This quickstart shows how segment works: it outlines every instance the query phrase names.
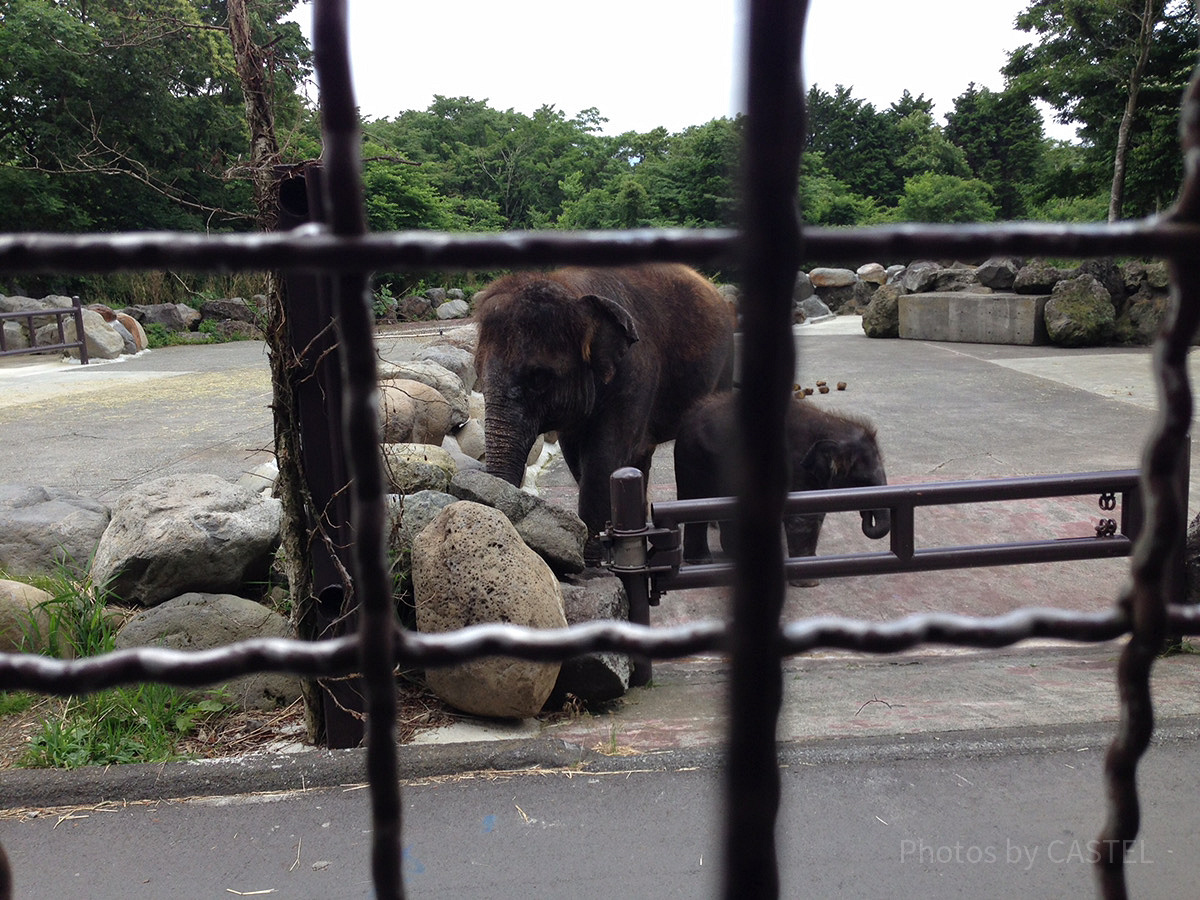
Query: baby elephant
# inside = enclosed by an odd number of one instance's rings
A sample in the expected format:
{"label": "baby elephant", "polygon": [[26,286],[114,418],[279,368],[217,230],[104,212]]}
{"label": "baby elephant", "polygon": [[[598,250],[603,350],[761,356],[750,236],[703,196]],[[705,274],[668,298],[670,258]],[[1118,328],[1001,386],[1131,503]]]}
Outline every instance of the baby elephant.
{"label": "baby elephant", "polygon": [[[875,430],[868,422],[818,408],[811,400],[793,399],[786,416],[786,431],[791,460],[790,492],[887,484]],[[680,500],[736,495],[737,481],[733,456],[737,443],[734,393],[713,394],[694,405],[684,417],[677,436],[674,453],[678,496]],[[788,550],[790,557],[815,555],[819,534],[824,518],[823,514],[791,515],[783,518]],[[710,562],[707,523],[692,523],[684,525],[684,558],[689,562]],[[883,538],[890,530],[890,512],[887,508],[862,511],[862,532],[871,539]],[[721,522],[721,544],[726,551],[730,551],[730,523]],[[812,581],[793,581],[797,584],[812,585]]]}

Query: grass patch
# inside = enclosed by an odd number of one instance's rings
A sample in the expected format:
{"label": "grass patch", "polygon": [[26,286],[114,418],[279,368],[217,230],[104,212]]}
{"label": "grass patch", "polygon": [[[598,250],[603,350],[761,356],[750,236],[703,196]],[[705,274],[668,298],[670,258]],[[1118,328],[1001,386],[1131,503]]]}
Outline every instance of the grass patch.
{"label": "grass patch", "polygon": [[[189,692],[155,682],[109,689],[47,705],[48,713],[38,718],[31,740],[16,762],[19,766],[43,768],[75,768],[88,765],[159,762],[178,758],[178,745],[211,720],[233,710],[221,691]],[[21,579],[51,595],[36,607],[23,625],[24,645],[56,658],[79,658],[112,652],[123,611],[107,606],[108,591],[85,578],[79,579],[66,567],[51,575]],[[0,693],[0,716],[20,716],[37,704],[39,698],[30,692]]]}

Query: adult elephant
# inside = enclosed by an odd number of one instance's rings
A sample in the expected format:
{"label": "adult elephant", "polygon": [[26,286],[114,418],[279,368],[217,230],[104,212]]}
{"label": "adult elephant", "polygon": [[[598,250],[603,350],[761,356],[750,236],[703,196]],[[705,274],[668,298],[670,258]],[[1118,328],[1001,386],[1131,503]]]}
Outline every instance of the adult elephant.
{"label": "adult elephant", "polygon": [[[594,537],[609,519],[609,478],[614,469],[636,465],[647,479],[655,446],[674,437],[683,413],[699,398],[732,382],[734,313],[730,305],[706,278],[686,266],[665,264],[618,268],[569,268],[547,273],[521,273],[502,278],[485,289],[477,306],[478,336],[476,368],[485,398],[485,458],[487,471],[519,486],[523,479],[527,454],[538,434],[556,430],[566,463],[579,486],[578,513]],[[597,548],[591,540],[588,555],[594,560]]]}
{"label": "adult elephant", "polygon": [[[875,428],[865,420],[819,408],[813,400],[793,398],[785,419],[791,470],[789,491],[799,491],[883,485],[887,480]],[[735,495],[739,476],[733,465],[738,441],[734,393],[726,392],[703,399],[687,413],[679,429],[674,451],[678,498],[682,500]],[[784,530],[790,557],[814,556],[825,515],[821,514],[784,516]],[[691,523],[684,525],[684,559],[690,562],[710,562],[707,523]],[[890,509],[862,510],[862,532],[871,539],[879,539],[890,533]],[[721,541],[723,549],[730,550],[729,523],[721,522]],[[808,587],[817,582],[796,579],[791,583]]]}

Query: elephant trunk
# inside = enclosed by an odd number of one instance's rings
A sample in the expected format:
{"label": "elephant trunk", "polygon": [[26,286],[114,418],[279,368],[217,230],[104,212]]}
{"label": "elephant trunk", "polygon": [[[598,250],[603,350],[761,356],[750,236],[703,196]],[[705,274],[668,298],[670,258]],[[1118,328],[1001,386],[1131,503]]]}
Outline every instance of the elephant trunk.
{"label": "elephant trunk", "polygon": [[535,426],[527,426],[520,417],[505,415],[502,410],[494,412],[489,405],[485,414],[485,459],[486,471],[518,487],[522,485],[525,473],[526,461],[537,435]]}
{"label": "elephant trunk", "polygon": [[871,539],[880,539],[889,533],[891,526],[891,510],[886,509],[865,510],[861,512],[863,534]]}

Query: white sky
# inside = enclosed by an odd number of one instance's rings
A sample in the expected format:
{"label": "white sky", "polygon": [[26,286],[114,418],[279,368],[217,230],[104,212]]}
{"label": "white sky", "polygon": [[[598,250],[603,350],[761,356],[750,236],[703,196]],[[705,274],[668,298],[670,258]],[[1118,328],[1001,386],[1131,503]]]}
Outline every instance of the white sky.
{"label": "white sky", "polygon": [[[737,112],[742,102],[741,69],[737,62],[744,40],[742,3],[737,0],[604,0],[585,4],[566,0],[434,0],[348,0],[356,96],[363,114],[370,118],[392,117],[407,109],[427,109],[435,94],[487,100],[491,107],[529,113],[547,103],[571,116],[593,105],[608,119],[605,132],[647,131],[661,124],[672,132]],[[805,82],[831,92],[838,83],[852,88],[852,94],[883,110],[906,90],[933,100],[938,124],[970,82],[995,89],[1004,87],[1000,71],[1009,51],[1033,39],[1012,25],[1031,0],[811,0],[804,47]],[[311,5],[306,2],[293,13],[311,39]],[[1074,129],[1047,124],[1054,137],[1071,138]]]}

